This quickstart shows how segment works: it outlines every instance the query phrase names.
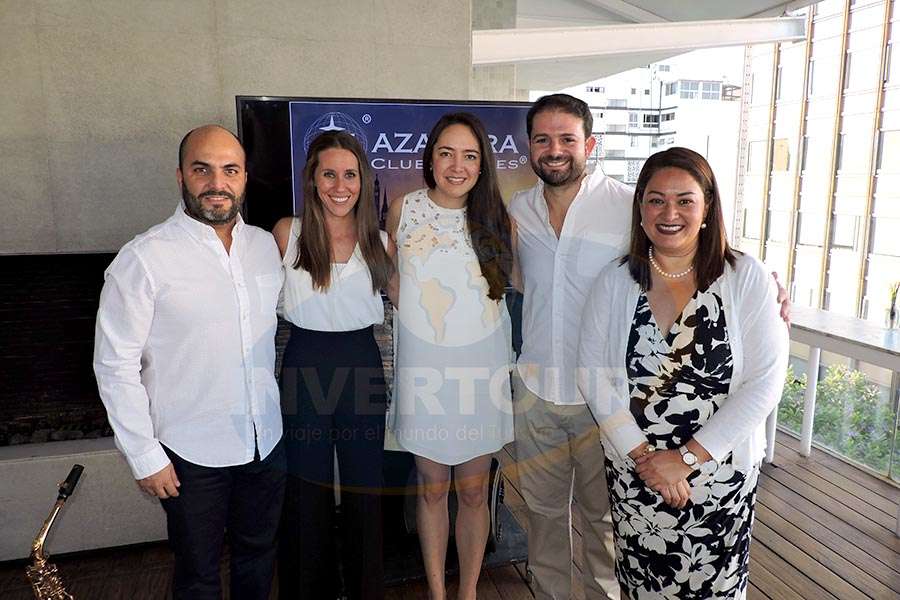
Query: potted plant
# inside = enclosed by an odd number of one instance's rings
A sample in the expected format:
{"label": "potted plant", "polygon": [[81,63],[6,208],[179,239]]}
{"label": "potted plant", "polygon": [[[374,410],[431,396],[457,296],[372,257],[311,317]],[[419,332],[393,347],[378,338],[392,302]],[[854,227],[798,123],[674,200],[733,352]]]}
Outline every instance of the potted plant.
{"label": "potted plant", "polygon": [[890,299],[889,306],[887,310],[887,315],[886,324],[889,329],[893,329],[897,327],[900,320],[900,314],[898,314],[898,308],[897,303],[898,295],[898,291],[900,291],[900,281],[892,283],[889,287],[889,295]]}

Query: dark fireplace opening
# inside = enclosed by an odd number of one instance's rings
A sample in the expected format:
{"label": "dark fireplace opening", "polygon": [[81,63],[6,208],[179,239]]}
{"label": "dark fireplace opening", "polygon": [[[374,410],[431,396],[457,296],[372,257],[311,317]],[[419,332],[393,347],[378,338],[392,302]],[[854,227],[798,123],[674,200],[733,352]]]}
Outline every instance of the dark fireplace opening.
{"label": "dark fireplace opening", "polygon": [[73,254],[0,256],[0,382],[0,446],[17,444],[102,437],[112,435],[98,392],[92,368],[94,325],[105,270],[115,254]]}

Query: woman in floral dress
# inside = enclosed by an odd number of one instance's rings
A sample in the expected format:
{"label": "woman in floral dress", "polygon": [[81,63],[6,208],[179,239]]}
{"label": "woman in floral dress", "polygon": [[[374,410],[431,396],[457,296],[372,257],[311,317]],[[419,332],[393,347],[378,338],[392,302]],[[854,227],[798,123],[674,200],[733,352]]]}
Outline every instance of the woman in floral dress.
{"label": "woman in floral dress", "polygon": [[617,573],[624,599],[744,599],[748,577],[749,548],[758,473],[765,446],[765,419],[778,404],[786,370],[788,351],[787,331],[777,309],[775,284],[761,263],[728,247],[716,180],[705,158],[689,149],[673,148],[649,157],[636,184],[630,254],[602,271],[586,304],[580,347],[580,387],[604,434],[607,476],[616,535]]}

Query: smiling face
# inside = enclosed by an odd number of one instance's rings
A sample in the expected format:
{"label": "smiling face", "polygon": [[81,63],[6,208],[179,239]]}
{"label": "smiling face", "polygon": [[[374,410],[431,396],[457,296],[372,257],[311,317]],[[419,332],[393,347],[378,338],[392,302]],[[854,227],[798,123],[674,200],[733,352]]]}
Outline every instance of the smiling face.
{"label": "smiling face", "polygon": [[361,183],[359,164],[357,158],[351,151],[340,148],[329,148],[318,153],[318,164],[315,170],[314,178],[317,195],[322,204],[326,218],[347,218],[351,216],[359,198]]}
{"label": "smiling face", "polygon": [[462,124],[454,124],[445,128],[438,137],[432,153],[432,172],[435,183],[432,193],[435,200],[449,204],[456,204],[467,199],[468,194],[478,181],[481,167],[481,153],[478,140],[469,127]]}
{"label": "smiling face", "polygon": [[578,116],[558,110],[550,110],[537,113],[534,117],[529,145],[531,164],[536,174],[549,186],[562,187],[581,180],[584,174],[587,156],[593,149],[595,142],[593,137],[584,138],[584,124]]}
{"label": "smiling face", "polygon": [[640,205],[640,212],[642,227],[653,246],[654,252],[670,256],[686,256],[695,251],[699,238],[701,226],[706,216],[707,208],[702,188],[694,178],[685,170],[673,167],[659,169],[649,180],[643,194]]}
{"label": "smiling face", "polygon": [[245,154],[239,143],[231,133],[219,127],[204,127],[191,133],[184,148],[183,162],[176,173],[187,213],[196,220],[213,226],[231,223],[235,218],[242,205],[247,178],[245,167]]}

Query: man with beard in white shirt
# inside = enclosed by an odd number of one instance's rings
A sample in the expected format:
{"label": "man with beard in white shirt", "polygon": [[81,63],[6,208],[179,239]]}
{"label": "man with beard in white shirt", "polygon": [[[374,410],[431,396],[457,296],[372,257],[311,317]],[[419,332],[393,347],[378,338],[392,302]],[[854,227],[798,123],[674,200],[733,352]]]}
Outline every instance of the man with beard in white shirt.
{"label": "man with beard in white shirt", "polygon": [[522,324],[523,347],[513,379],[515,413],[515,439],[519,479],[528,510],[528,566],[536,598],[560,600],[571,598],[573,547],[571,533],[572,499],[580,517],[583,583],[586,600],[620,597],[615,577],[611,524],[604,468],[604,456],[596,424],[576,385],[575,366],[582,310],[596,276],[605,265],[626,252],[629,239],[633,188],[604,175],[599,166],[590,175],[586,170],[586,160],[596,142],[592,135],[593,118],[585,102],[565,94],[552,94],[536,101],[526,116],[531,165],[541,181],[512,198],[509,211],[514,220],[513,245],[517,260],[516,284],[524,294]]}
{"label": "man with beard in white shirt", "polygon": [[107,269],[96,324],[94,370],[117,445],[125,457],[141,490],[160,499],[167,516],[169,540],[175,555],[174,599],[221,599],[219,562],[227,531],[230,550],[231,598],[267,600],[273,576],[276,534],[283,499],[285,475],[279,391],[274,377],[276,306],[283,277],[279,252],[271,234],[244,223],[239,213],[247,180],[244,150],[232,132],[213,124],[190,131],[181,142],[176,176],[183,196],[171,217],[126,244]]}

